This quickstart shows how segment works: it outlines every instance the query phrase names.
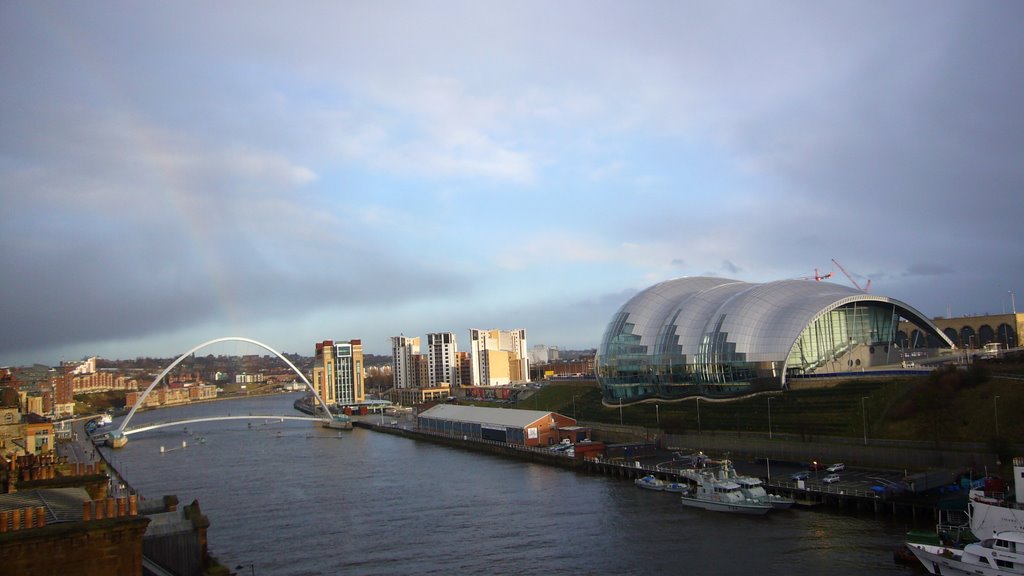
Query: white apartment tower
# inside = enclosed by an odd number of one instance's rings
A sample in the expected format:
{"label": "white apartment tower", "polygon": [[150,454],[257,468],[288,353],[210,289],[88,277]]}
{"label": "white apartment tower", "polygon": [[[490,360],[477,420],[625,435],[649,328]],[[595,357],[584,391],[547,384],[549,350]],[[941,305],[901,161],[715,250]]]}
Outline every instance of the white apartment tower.
{"label": "white apartment tower", "polygon": [[529,360],[525,330],[520,329],[508,331],[498,330],[484,330],[470,329],[472,386],[494,386],[529,381]]}
{"label": "white apartment tower", "polygon": [[392,373],[395,388],[413,388],[417,379],[415,374],[416,366],[413,358],[420,354],[420,345],[421,341],[419,337],[411,337],[400,336],[391,338],[392,358]]}
{"label": "white apartment tower", "polygon": [[448,332],[446,333],[431,333],[427,334],[429,385],[432,388],[447,386],[454,388],[460,385],[457,357],[457,345],[454,333]]}

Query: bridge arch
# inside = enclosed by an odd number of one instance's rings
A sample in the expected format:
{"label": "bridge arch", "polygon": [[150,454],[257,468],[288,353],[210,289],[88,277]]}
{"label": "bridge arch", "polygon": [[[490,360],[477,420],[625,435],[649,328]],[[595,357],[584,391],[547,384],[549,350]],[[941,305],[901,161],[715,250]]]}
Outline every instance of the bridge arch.
{"label": "bridge arch", "polygon": [[275,355],[286,363],[301,379],[323,409],[328,418],[332,417],[329,407],[319,395],[303,373],[291,362],[280,353],[267,345],[258,341],[243,337],[222,337],[202,343],[183,354],[179,357],[158,375],[138,399],[118,428],[111,434],[115,436],[123,436],[129,422],[150,392],[161,382],[168,373],[187,357],[197,351],[213,344],[229,341],[235,341],[253,344],[262,348]]}

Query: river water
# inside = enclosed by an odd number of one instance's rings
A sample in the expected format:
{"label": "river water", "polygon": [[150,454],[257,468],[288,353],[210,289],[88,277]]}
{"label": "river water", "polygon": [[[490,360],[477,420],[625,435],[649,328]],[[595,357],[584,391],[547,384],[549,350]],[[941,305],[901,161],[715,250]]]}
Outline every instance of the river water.
{"label": "river water", "polygon": [[[628,480],[591,475],[445,447],[361,429],[340,433],[306,422],[270,422],[258,419],[251,422],[231,420],[180,426],[137,434],[120,450],[103,449],[128,483],[146,499],[176,494],[182,505],[197,500],[211,522],[208,534],[210,550],[225,566],[244,566],[242,573],[285,575],[382,574],[751,574],[762,575],[825,574],[834,575],[913,574],[913,569],[894,564],[892,555],[911,519],[882,515],[800,510],[777,511],[763,517],[743,517],[684,508],[676,495],[639,490]],[[296,394],[217,402],[136,413],[130,425],[229,414],[299,415],[291,406]]]}

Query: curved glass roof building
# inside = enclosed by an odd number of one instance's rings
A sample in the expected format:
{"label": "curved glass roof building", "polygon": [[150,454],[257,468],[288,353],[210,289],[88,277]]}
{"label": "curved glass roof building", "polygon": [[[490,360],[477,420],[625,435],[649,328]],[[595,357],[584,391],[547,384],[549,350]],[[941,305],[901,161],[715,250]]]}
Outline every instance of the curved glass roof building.
{"label": "curved glass roof building", "polygon": [[941,348],[953,348],[952,342],[924,315],[901,301],[835,284],[806,280],[787,280],[758,284],[713,277],[685,277],[662,282],[637,293],[614,314],[606,329],[599,347],[596,370],[606,403],[632,402],[649,398],[674,399],[692,396],[715,397],[738,396],[762,389],[786,387],[786,379],[900,366],[906,352],[894,344],[901,317],[920,327]]}

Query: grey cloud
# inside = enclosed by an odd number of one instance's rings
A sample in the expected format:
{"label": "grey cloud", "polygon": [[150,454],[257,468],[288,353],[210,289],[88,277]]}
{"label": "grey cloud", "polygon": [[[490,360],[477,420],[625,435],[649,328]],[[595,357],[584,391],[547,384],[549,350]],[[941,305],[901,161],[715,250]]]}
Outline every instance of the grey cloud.
{"label": "grey cloud", "polygon": [[905,276],[940,276],[953,274],[955,270],[948,266],[935,263],[922,262],[910,265],[902,275]]}
{"label": "grey cloud", "polygon": [[731,274],[738,274],[743,270],[738,267],[728,260],[723,260],[721,267],[726,273]]}

